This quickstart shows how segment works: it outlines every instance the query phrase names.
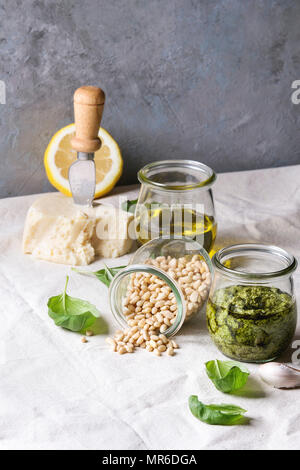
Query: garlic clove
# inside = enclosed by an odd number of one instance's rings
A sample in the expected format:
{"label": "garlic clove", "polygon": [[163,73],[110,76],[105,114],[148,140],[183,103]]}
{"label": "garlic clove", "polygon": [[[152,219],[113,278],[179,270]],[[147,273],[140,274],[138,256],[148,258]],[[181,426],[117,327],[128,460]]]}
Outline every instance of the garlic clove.
{"label": "garlic clove", "polygon": [[300,387],[300,370],[294,368],[285,364],[274,362],[270,362],[259,366],[259,374],[262,380],[272,386],[276,388],[293,388]]}

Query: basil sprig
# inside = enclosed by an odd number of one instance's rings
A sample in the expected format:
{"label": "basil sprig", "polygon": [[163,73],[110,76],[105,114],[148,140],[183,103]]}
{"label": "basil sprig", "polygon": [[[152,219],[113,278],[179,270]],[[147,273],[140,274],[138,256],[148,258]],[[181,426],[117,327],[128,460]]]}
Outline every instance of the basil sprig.
{"label": "basil sprig", "polygon": [[133,214],[135,213],[135,209],[138,201],[138,199],[134,199],[136,200],[128,200],[124,201],[121,205],[122,210],[129,212]]}
{"label": "basil sprig", "polygon": [[93,325],[96,319],[100,317],[100,312],[95,306],[87,301],[69,296],[66,292],[69,277],[67,276],[64,290],[62,294],[49,298],[47,305],[48,307],[48,314],[54,321],[56,325],[75,332],[84,331],[88,328]]}
{"label": "basil sprig", "polygon": [[208,376],[214,384],[217,389],[222,392],[226,393],[230,393],[240,389],[245,385],[248,379],[250,372],[246,367],[239,363],[232,361],[228,361],[213,360],[206,362],[206,372]]}
{"label": "basil sprig", "polygon": [[232,425],[237,424],[241,421],[246,410],[234,405],[230,404],[222,404],[218,405],[214,404],[206,405],[199,401],[197,396],[193,395],[189,397],[189,406],[190,410],[195,417],[201,421],[211,425]]}
{"label": "basil sprig", "polygon": [[126,267],[126,266],[111,267],[110,269],[106,264],[104,268],[97,271],[89,271],[81,270],[76,268],[72,268],[72,270],[78,273],[89,276],[95,277],[108,287],[109,287],[112,280],[115,275],[122,269]]}

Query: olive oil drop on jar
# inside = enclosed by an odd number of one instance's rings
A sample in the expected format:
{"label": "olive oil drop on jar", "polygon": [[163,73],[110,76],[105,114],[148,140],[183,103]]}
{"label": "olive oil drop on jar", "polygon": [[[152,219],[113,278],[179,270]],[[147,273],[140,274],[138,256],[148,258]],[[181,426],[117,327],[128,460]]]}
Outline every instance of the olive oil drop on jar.
{"label": "olive oil drop on jar", "polygon": [[199,162],[187,160],[167,160],[148,164],[137,173],[141,186],[135,215],[137,239],[141,245],[157,237],[174,237],[178,238],[187,237],[197,241],[210,253],[216,237],[217,227],[212,190],[211,188],[217,178],[214,171],[207,166]]}

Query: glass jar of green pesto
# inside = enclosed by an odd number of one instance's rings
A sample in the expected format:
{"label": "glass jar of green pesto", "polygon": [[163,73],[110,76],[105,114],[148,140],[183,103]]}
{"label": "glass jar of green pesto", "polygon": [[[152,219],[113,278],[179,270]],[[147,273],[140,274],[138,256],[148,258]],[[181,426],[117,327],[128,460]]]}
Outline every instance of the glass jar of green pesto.
{"label": "glass jar of green pesto", "polygon": [[212,338],[217,347],[224,355],[239,361],[261,363],[271,361],[277,357],[289,346],[295,333],[297,318],[297,311],[294,293],[292,274],[298,265],[295,258],[282,249],[274,246],[258,244],[241,244],[227,247],[217,252],[213,257],[212,261],[215,273],[207,305],[207,325]]}

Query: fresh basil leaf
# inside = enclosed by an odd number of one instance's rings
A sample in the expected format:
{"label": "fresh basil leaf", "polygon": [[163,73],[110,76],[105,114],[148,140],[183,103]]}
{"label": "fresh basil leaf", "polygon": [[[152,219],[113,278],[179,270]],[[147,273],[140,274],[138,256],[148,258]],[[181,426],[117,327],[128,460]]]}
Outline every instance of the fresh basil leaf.
{"label": "fresh basil leaf", "polygon": [[108,334],[109,332],[109,328],[107,323],[104,319],[103,317],[99,317],[97,318],[96,318],[94,323],[92,326],[93,334],[96,335],[101,335]]}
{"label": "fresh basil leaf", "polygon": [[205,364],[206,368],[206,372],[208,376],[212,381],[217,389],[225,393],[230,393],[240,389],[245,385],[248,379],[250,372],[246,367],[239,363],[232,361],[228,361],[212,360]]}
{"label": "fresh basil leaf", "polygon": [[[107,277],[110,281],[111,282],[115,274],[115,270],[112,268],[110,268],[105,264],[104,263],[106,275]],[[117,273],[119,270],[118,268],[118,270]]]}
{"label": "fresh basil leaf", "polygon": [[130,200],[124,201],[121,205],[122,210],[129,212],[134,214],[135,210],[138,200],[139,199],[134,199],[136,200]]}
{"label": "fresh basil leaf", "polygon": [[197,396],[194,395],[189,397],[189,406],[190,410],[195,417],[201,421],[213,425],[232,425],[236,424],[241,421],[246,410],[234,405],[230,404],[224,404],[216,405],[214,404],[206,405],[199,401]]}
{"label": "fresh basil leaf", "polygon": [[56,325],[74,331],[83,331],[92,326],[96,319],[100,317],[100,313],[94,305],[86,301],[67,295],[66,291],[69,277],[67,276],[64,292],[62,294],[49,298],[47,305],[48,307],[48,314],[54,321]]}
{"label": "fresh basil leaf", "polygon": [[117,266],[119,267],[114,267],[108,268],[110,272],[113,276],[114,277],[118,272],[126,267],[127,266]]}
{"label": "fresh basil leaf", "polygon": [[81,270],[76,268],[72,268],[72,270],[78,273],[89,276],[95,277],[98,279],[108,287],[109,287],[112,280],[115,275],[122,269],[126,267],[126,266],[111,267],[111,268],[105,265],[105,268],[99,270],[94,272],[90,271]]}

